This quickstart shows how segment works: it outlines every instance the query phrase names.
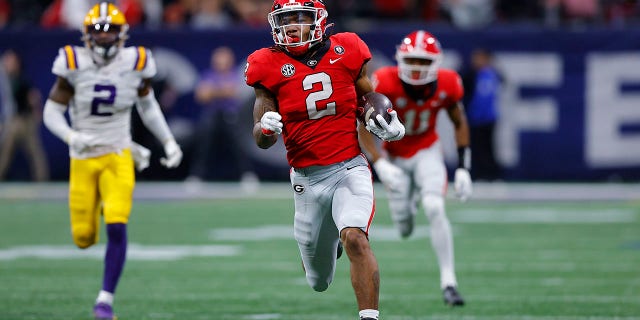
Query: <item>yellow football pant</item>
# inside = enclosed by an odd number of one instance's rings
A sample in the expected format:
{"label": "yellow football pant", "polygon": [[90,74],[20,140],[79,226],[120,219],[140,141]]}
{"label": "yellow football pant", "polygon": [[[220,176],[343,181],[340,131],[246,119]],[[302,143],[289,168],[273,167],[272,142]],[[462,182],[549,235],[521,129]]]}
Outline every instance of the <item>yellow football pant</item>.
{"label": "yellow football pant", "polygon": [[125,149],[119,154],[113,153],[93,158],[83,159],[71,158],[70,177],[70,187],[69,200],[71,229],[74,242],[79,248],[86,248],[98,242],[99,226],[100,222],[99,218],[101,211],[106,224],[121,223],[127,224],[131,209],[135,177],[133,160],[129,149]]}

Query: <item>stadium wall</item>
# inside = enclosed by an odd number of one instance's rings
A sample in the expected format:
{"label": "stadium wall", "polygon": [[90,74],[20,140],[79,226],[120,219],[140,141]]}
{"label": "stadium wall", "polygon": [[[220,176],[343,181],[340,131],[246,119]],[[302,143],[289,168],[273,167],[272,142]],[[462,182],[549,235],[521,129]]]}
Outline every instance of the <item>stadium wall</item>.
{"label": "stadium wall", "polygon": [[[505,181],[638,181],[640,177],[640,41],[640,30],[605,30],[571,31],[510,28],[480,31],[431,30],[440,40],[445,50],[445,67],[461,70],[471,50],[479,46],[491,49],[506,80],[501,97],[501,117],[496,138],[498,159],[505,168]],[[128,44],[148,46],[158,61],[159,79],[173,85],[179,95],[175,108],[165,111],[179,139],[187,146],[198,111],[191,93],[199,72],[207,67],[211,50],[222,45],[231,46],[241,61],[255,49],[273,44],[268,30],[241,29],[232,31],[200,32],[186,30],[132,31]],[[0,50],[14,48],[22,55],[27,76],[46,96],[55,79],[50,70],[58,49],[67,44],[81,45],[79,32],[60,31],[25,30],[0,32]],[[245,139],[243,146],[251,157],[261,178],[268,180],[287,180],[288,172],[282,143],[269,150],[261,150],[254,146],[250,133],[251,122],[252,89],[242,88],[245,99],[244,124],[237,130]],[[394,63],[393,57],[396,45],[404,34],[410,32],[411,28],[389,28],[358,33],[369,45],[374,55],[370,72],[380,66]],[[41,134],[48,154],[53,180],[65,180],[68,174],[68,159],[66,146],[42,127]],[[440,131],[444,142],[447,162],[453,168],[455,160],[450,124],[441,121]],[[24,181],[29,174],[24,160],[13,164],[9,178]],[[219,171],[228,171],[224,154],[220,154]],[[182,179],[181,175],[172,175],[169,179]],[[164,179],[159,175],[148,179]]]}

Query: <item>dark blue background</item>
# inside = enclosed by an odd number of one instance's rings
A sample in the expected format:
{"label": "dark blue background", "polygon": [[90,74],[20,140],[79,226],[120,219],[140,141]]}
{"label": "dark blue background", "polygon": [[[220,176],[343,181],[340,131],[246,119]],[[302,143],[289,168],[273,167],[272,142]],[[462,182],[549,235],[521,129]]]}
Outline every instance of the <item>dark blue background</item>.
{"label": "dark blue background", "polygon": [[[512,27],[514,28],[463,32],[449,29],[431,30],[439,39],[446,50],[454,50],[466,58],[472,49],[479,46],[489,48],[496,52],[558,53],[564,61],[560,87],[523,87],[519,93],[521,98],[542,96],[555,98],[558,106],[558,129],[553,132],[520,132],[519,164],[505,171],[505,180],[529,181],[533,180],[550,181],[636,180],[640,178],[640,166],[599,170],[588,167],[584,160],[585,104],[585,57],[587,53],[595,51],[601,52],[640,51],[640,31],[591,30],[578,32],[568,31],[553,31]],[[200,70],[208,67],[211,49],[223,45],[232,47],[241,60],[258,48],[273,44],[268,30],[237,29],[232,31],[200,32],[186,30],[132,31],[127,45],[142,45],[152,48],[158,46],[171,48],[179,52]],[[67,44],[81,45],[80,32],[31,30],[0,33],[0,50],[14,47],[23,57],[25,70],[29,78],[46,96],[55,79],[50,70],[58,49]],[[357,33],[372,49],[382,52],[391,60],[394,54],[396,43],[413,28],[385,28],[381,26],[375,31]],[[48,156],[53,179],[65,180],[68,173],[67,147],[44,128],[41,132]],[[286,170],[263,163],[259,157],[253,157],[259,175],[268,179],[288,179]],[[188,117],[197,117],[192,96],[186,95],[179,99],[180,108],[171,111],[167,116],[172,117],[179,114]],[[14,164],[10,177],[20,180],[28,173],[25,162]],[[625,123],[621,130],[624,134],[635,135],[640,134],[640,123]],[[626,92],[637,92],[640,88],[640,83],[627,83],[620,89]],[[226,170],[225,165],[221,165],[220,170]],[[183,178],[175,175],[168,178]]]}

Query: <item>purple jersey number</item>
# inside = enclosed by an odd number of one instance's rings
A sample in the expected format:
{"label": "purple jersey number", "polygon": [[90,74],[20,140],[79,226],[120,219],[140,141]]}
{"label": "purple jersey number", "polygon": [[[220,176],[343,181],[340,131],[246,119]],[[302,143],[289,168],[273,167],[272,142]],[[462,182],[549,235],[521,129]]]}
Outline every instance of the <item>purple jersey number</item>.
{"label": "purple jersey number", "polygon": [[116,91],[116,87],[113,85],[104,85],[96,84],[94,87],[94,92],[98,93],[99,92],[107,91],[110,95],[107,97],[95,97],[92,102],[91,107],[91,115],[100,116],[111,116],[114,112],[104,111],[100,111],[99,108],[101,104],[105,107],[113,107],[113,103],[115,102]]}

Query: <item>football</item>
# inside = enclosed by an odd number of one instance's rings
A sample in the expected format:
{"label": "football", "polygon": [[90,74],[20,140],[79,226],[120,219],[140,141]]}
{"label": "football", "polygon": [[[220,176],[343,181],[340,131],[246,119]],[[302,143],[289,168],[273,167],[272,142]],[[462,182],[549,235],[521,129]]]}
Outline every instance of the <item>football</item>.
{"label": "football", "polygon": [[369,92],[358,99],[357,113],[357,117],[362,123],[366,125],[370,119],[374,119],[374,122],[378,125],[380,125],[377,119],[376,120],[378,114],[382,115],[385,120],[388,124],[391,120],[391,116],[387,113],[387,109],[391,109],[393,107],[391,102],[385,95],[375,92]]}

